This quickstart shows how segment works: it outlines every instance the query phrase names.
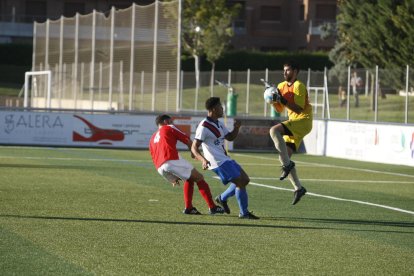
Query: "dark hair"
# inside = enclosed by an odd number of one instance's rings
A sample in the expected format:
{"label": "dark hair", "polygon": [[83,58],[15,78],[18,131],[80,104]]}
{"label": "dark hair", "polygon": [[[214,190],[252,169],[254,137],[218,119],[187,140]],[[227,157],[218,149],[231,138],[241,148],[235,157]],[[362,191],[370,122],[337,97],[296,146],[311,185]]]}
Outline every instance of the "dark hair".
{"label": "dark hair", "polygon": [[220,98],[218,97],[211,97],[207,99],[205,103],[205,108],[209,111],[211,111],[216,105],[220,103]]}
{"label": "dark hair", "polygon": [[290,60],[286,62],[285,61],[284,66],[288,66],[291,67],[292,70],[297,70],[298,74],[300,69],[298,63],[292,60]]}
{"label": "dark hair", "polygon": [[158,115],[155,120],[156,125],[159,126],[161,124],[162,124],[163,121],[167,119],[171,119],[171,117],[170,116],[166,114],[161,114],[163,115]]}

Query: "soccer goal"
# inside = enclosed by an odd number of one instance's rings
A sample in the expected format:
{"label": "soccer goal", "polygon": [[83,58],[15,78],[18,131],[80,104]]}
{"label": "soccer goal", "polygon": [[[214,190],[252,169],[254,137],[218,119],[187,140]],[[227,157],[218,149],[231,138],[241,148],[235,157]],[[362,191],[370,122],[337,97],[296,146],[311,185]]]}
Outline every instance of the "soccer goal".
{"label": "soccer goal", "polygon": [[24,92],[24,108],[29,108],[29,91],[30,93],[31,102],[30,106],[33,107],[33,106],[37,107],[40,105],[37,101],[44,101],[44,107],[51,108],[51,70],[45,71],[31,71],[25,73]]}

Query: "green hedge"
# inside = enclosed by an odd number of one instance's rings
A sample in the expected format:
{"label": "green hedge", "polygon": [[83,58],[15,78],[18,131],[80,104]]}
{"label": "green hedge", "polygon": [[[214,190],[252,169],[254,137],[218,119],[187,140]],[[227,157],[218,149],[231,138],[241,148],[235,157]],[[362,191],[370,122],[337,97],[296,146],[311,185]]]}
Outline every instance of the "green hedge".
{"label": "green hedge", "polygon": [[33,48],[31,44],[20,44],[13,43],[9,44],[0,44],[0,64],[6,65],[5,64],[25,66],[31,66],[32,62],[32,54]]}
{"label": "green hedge", "polygon": [[[326,67],[330,68],[333,64],[329,61],[328,53],[324,52],[267,52],[240,50],[234,50],[226,53],[221,59],[216,62],[216,71],[226,71],[231,68],[234,71],[244,71],[250,68],[252,70],[263,70],[267,68],[270,70],[280,70],[286,60],[296,60],[299,64],[301,68],[310,68],[313,70],[322,70]],[[0,44],[0,83],[13,83],[18,84],[23,83],[24,72],[30,70],[32,59],[32,45],[28,44]],[[191,58],[184,58],[182,62],[182,70],[187,71],[194,71],[194,60]],[[203,57],[201,60],[201,71],[207,71],[211,70],[211,64]]]}
{"label": "green hedge", "polygon": [[[281,70],[284,62],[288,60],[294,60],[298,62],[301,68],[310,68],[313,70],[322,70],[326,67],[331,68],[333,65],[329,58],[327,52],[271,52],[249,51],[242,50],[238,51],[231,51],[226,53],[221,59],[216,62],[216,71],[224,71],[231,69],[234,71],[244,71],[250,68],[252,70],[263,70],[267,68],[270,70]],[[182,65],[182,69],[185,71],[194,71],[194,59],[188,58],[183,60]],[[200,67],[202,71],[206,71],[211,70],[211,64],[202,57]]]}

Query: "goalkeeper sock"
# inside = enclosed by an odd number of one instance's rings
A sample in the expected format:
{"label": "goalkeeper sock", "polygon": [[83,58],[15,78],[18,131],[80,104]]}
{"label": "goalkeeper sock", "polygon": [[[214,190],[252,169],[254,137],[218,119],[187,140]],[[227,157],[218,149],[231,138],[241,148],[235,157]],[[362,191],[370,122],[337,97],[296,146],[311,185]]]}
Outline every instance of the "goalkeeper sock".
{"label": "goalkeeper sock", "polygon": [[287,166],[290,162],[290,160],[287,149],[286,144],[280,132],[279,132],[274,128],[273,127],[270,131],[270,135],[274,143],[275,147],[279,152],[279,158],[282,164],[283,165]]}
{"label": "goalkeeper sock", "polygon": [[243,189],[237,188],[235,193],[238,203],[240,210],[240,214],[243,215],[243,216],[248,214],[248,198],[247,191],[244,187]]}
{"label": "goalkeeper sock", "polygon": [[227,201],[229,197],[231,197],[235,195],[236,185],[234,183],[230,183],[229,187],[220,195],[221,200],[223,201]]}
{"label": "goalkeeper sock", "polygon": [[194,208],[193,207],[192,203],[194,187],[194,183],[187,180],[184,183],[183,187],[184,197],[185,208],[188,209]]}
{"label": "goalkeeper sock", "polygon": [[298,177],[297,173],[296,168],[293,168],[290,172],[289,176],[288,177],[293,186],[294,186],[295,190],[295,191],[301,189],[302,187],[302,186]]}
{"label": "goalkeeper sock", "polygon": [[209,208],[213,208],[215,206],[209,186],[204,180],[202,180],[197,182],[196,182],[200,193],[208,205]]}

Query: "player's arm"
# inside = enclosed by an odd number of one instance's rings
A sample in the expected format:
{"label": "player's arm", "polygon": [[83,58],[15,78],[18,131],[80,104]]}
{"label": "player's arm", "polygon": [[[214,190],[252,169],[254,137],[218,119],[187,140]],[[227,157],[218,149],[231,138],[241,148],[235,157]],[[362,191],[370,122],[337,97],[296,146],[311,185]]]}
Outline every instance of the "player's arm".
{"label": "player's arm", "polygon": [[194,155],[196,159],[202,162],[202,166],[203,170],[206,170],[210,164],[210,163],[201,153],[199,149],[202,143],[202,141],[195,139],[192,144],[191,149],[192,154]]}
{"label": "player's arm", "polygon": [[295,96],[293,101],[288,101],[288,100],[284,98],[279,89],[277,89],[277,93],[275,93],[274,97],[274,101],[281,104],[285,106],[292,111],[298,114],[301,114],[303,111],[303,107],[296,103],[296,99],[297,99],[301,100],[304,96],[304,93],[306,93],[306,90],[305,92],[301,91],[299,91],[297,95],[295,92]]}
{"label": "player's arm", "polygon": [[188,148],[189,149],[191,154],[191,158],[193,158],[194,160],[195,156],[192,151],[192,147],[193,141],[190,139],[189,138],[186,144]]}
{"label": "player's arm", "polygon": [[298,114],[301,114],[303,112],[303,108],[295,103],[296,102],[286,102],[285,106],[294,112]]}
{"label": "player's arm", "polygon": [[229,141],[234,141],[237,136],[238,135],[241,124],[242,123],[238,120],[234,120],[234,126],[233,130],[226,135],[225,134],[225,139]]}
{"label": "player's arm", "polygon": [[175,126],[172,128],[172,132],[176,139],[180,141],[187,146],[190,151],[192,159],[193,158],[195,158],[192,152],[191,153],[192,142],[191,138],[183,132],[176,127]]}

